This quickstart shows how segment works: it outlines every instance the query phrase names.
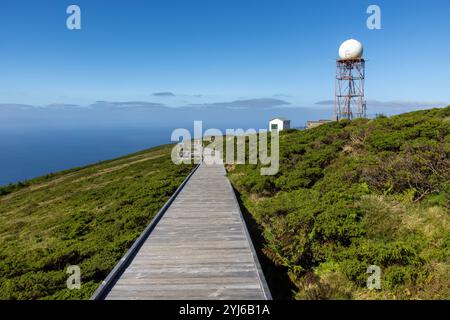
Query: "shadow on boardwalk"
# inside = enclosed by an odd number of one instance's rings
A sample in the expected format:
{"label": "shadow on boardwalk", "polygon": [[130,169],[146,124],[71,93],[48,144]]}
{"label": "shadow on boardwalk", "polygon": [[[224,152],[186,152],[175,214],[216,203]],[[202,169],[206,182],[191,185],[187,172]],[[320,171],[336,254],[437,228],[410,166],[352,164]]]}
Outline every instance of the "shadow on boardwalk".
{"label": "shadow on boardwalk", "polygon": [[235,193],[248,230],[252,240],[253,245],[255,249],[262,269],[273,299],[276,300],[292,300],[295,287],[288,276],[286,267],[276,265],[264,254],[262,250],[265,244],[265,240],[262,234],[261,229],[251,214],[245,207],[242,202],[240,193],[233,187]]}

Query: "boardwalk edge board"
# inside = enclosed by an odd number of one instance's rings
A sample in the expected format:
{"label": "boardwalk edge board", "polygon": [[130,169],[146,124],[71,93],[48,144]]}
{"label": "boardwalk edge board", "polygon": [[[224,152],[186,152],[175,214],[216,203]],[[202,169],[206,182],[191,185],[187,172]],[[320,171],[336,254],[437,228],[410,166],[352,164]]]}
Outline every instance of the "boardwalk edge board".
{"label": "boardwalk edge board", "polygon": [[238,208],[239,214],[244,231],[245,235],[247,239],[254,262],[255,263],[261,287],[267,300],[273,300],[266,280],[255,249],[249,232],[242,212],[241,208],[237,199],[236,194],[233,187],[232,187],[231,183],[227,178],[229,187],[231,190],[235,203]]}
{"label": "boardwalk edge board", "polygon": [[109,291],[125,270],[128,266],[145,241],[149,236],[159,221],[175,199],[182,190],[191,177],[200,166],[201,162],[194,167],[194,168],[177,189],[174,193],[164,205],[146,228],[114,268],[108,275],[92,296],[90,300],[103,300]]}

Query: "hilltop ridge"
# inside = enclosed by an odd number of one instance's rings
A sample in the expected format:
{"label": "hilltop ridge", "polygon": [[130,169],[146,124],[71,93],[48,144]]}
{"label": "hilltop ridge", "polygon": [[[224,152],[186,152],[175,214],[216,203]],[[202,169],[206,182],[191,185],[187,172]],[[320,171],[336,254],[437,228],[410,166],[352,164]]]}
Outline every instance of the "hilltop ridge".
{"label": "hilltop ridge", "polygon": [[[109,161],[52,174],[14,185],[4,187],[0,197],[0,299],[89,299],[92,294],[188,174],[194,166],[186,165],[177,166],[173,164],[170,156],[172,145],[165,145]],[[81,270],[81,290],[69,290],[66,286],[67,275],[66,270],[68,265],[78,265]]]}
{"label": "hilltop ridge", "polygon": [[[248,222],[253,222],[253,242],[265,259],[263,268],[274,298],[317,299],[388,299],[405,298],[450,299],[450,260],[449,204],[450,194],[450,107],[408,113],[388,118],[383,116],[371,120],[363,119],[328,123],[310,130],[288,130],[280,134],[280,172],[275,176],[260,176],[260,165],[228,165],[228,175],[237,192]],[[18,184],[0,188],[0,299],[88,299],[194,166],[189,165],[175,166],[170,159],[171,146],[166,145],[102,163],[48,175]],[[67,290],[67,265],[80,265],[82,272],[82,290]],[[378,265],[381,269],[381,290],[370,291],[366,287],[368,265]]]}
{"label": "hilltop ridge", "polygon": [[[273,295],[301,299],[394,299],[399,298],[450,299],[450,293],[450,224],[450,160],[450,107],[413,112],[391,117],[380,116],[375,119],[361,119],[329,123],[313,129],[301,131],[287,130],[280,134],[280,172],[274,176],[260,176],[259,165],[228,166],[228,175],[237,191],[250,220],[254,220],[257,230],[253,233],[261,236],[261,254],[268,260],[265,270]],[[381,268],[381,290],[370,290],[365,286],[369,276],[367,269],[371,264]],[[284,274],[294,291],[286,293],[289,286],[279,288],[280,273]]]}

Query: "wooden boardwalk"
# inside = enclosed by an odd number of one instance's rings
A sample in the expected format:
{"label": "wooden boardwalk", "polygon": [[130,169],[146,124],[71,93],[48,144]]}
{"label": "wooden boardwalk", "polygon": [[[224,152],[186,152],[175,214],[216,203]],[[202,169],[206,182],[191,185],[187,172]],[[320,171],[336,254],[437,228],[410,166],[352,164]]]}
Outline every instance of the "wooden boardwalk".
{"label": "wooden boardwalk", "polygon": [[223,164],[206,165],[202,163],[170,205],[150,234],[144,241],[126,267],[104,294],[104,299],[185,299],[189,300],[212,299],[234,299],[257,300],[272,299],[262,272],[232,187],[226,176]]}

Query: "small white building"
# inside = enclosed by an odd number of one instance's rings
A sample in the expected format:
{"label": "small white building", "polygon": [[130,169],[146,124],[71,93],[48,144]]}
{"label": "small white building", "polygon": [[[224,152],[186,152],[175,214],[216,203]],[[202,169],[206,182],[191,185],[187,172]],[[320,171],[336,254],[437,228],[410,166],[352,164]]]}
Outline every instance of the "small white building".
{"label": "small white building", "polygon": [[270,131],[274,130],[281,131],[288,129],[290,129],[290,120],[285,118],[273,118],[269,123],[269,129]]}

